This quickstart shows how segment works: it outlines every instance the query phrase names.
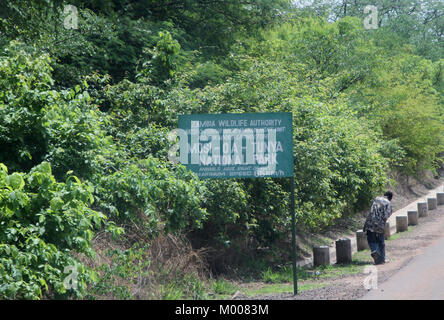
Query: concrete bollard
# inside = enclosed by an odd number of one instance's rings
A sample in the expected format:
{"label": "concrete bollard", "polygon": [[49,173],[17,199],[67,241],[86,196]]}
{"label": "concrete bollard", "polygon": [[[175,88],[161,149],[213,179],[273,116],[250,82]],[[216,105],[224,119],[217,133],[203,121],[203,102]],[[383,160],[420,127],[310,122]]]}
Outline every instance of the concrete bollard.
{"label": "concrete bollard", "polygon": [[341,264],[350,263],[352,262],[352,254],[351,239],[344,238],[346,239],[338,239],[336,242],[336,259],[337,264]]}
{"label": "concrete bollard", "polygon": [[444,192],[440,192],[436,194],[437,196],[437,205],[444,205]]}
{"label": "concrete bollard", "polygon": [[315,267],[323,265],[330,265],[330,256],[329,247],[327,246],[316,246],[314,247],[313,248],[313,266]]}
{"label": "concrete bollard", "polygon": [[428,210],[433,210],[437,208],[437,198],[427,198],[428,208]]}
{"label": "concrete bollard", "polygon": [[428,206],[427,202],[419,202],[417,203],[418,213],[419,217],[426,217],[428,214]]}
{"label": "concrete bollard", "polygon": [[384,236],[385,240],[389,239],[391,235],[390,227],[390,223],[388,222],[386,222],[384,229]]}
{"label": "concrete bollard", "polygon": [[367,233],[362,230],[358,230],[356,233],[357,246],[357,250],[360,251],[367,249],[370,249],[368,243],[366,234]]}
{"label": "concrete bollard", "polygon": [[397,216],[396,219],[396,232],[400,232],[407,231],[408,229],[408,217],[406,216]]}
{"label": "concrete bollard", "polygon": [[408,225],[409,225],[413,226],[418,224],[418,212],[416,211],[408,211],[407,213],[408,221]]}

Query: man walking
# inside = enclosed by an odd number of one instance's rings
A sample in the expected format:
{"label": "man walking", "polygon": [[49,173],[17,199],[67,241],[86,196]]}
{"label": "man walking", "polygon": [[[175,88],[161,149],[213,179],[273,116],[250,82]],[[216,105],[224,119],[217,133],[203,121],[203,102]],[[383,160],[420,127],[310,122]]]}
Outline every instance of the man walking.
{"label": "man walking", "polygon": [[393,195],[392,191],[387,191],[383,197],[378,197],[374,199],[371,207],[370,212],[366,219],[363,231],[367,233],[367,239],[369,246],[371,250],[371,255],[373,258],[376,265],[385,263],[385,244],[384,235],[385,223],[392,213],[392,209],[391,202]]}

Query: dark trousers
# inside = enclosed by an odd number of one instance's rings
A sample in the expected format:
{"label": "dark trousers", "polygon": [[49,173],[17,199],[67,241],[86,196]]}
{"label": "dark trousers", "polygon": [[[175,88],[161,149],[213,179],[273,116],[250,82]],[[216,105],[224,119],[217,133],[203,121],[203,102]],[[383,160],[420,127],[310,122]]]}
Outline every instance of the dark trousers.
{"label": "dark trousers", "polygon": [[370,248],[372,252],[376,251],[379,255],[381,258],[381,260],[377,262],[385,262],[385,244],[384,233],[377,233],[369,231],[367,231],[367,240]]}

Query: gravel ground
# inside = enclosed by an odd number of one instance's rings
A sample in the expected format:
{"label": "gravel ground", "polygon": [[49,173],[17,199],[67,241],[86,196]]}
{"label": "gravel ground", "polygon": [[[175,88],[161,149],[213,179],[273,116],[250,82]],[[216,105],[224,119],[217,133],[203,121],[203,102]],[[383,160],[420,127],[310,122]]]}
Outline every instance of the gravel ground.
{"label": "gravel ground", "polygon": [[[378,284],[381,284],[410,262],[414,257],[423,252],[423,250],[439,239],[444,238],[444,206],[440,206],[435,210],[429,211],[429,215],[419,219],[419,224],[411,228],[411,231],[400,234],[398,239],[386,241],[386,254],[388,261],[386,264],[377,266],[378,272]],[[328,283],[323,287],[300,292],[296,297],[288,293],[263,295],[251,297],[237,293],[233,299],[256,300],[256,299],[265,300],[351,300],[358,299],[364,296],[369,290],[364,288],[364,281],[368,274],[358,274],[346,275],[336,279],[325,279],[319,280],[319,283]]]}

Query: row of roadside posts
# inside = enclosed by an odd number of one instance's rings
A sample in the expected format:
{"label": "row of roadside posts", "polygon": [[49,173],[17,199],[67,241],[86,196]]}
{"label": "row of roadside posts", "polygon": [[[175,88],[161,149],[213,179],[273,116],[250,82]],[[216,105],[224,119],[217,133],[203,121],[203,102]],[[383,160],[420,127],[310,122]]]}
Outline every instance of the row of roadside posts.
{"label": "row of roadside posts", "polygon": [[[435,210],[440,205],[444,205],[444,188],[442,192],[437,192],[435,197],[427,198],[426,202],[417,202],[417,210],[413,211],[407,211],[406,215],[396,216],[396,232],[403,232],[408,230],[408,226],[414,226],[418,224],[420,218],[428,216],[428,211]],[[352,245],[350,237],[336,240],[335,244],[337,264],[346,264],[352,262]],[[316,267],[324,265],[330,265],[330,246],[313,246],[313,266]],[[358,230],[356,233],[356,239],[357,251],[369,249],[366,235],[363,230]],[[391,227],[389,221],[385,225],[385,230],[384,235],[385,239],[389,239],[391,235]]]}

